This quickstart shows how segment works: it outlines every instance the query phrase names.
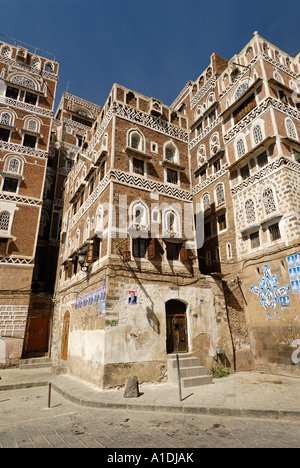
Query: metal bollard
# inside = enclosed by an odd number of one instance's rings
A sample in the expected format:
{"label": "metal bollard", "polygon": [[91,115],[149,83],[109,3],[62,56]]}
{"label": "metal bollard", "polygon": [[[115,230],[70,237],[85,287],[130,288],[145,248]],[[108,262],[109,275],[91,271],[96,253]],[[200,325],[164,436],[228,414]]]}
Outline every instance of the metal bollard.
{"label": "metal bollard", "polygon": [[48,390],[48,408],[52,407],[51,406],[51,383],[49,383]]}
{"label": "metal bollard", "polygon": [[181,383],[180,372],[179,358],[178,354],[176,354],[177,366],[178,385],[179,393],[179,401],[182,401]]}

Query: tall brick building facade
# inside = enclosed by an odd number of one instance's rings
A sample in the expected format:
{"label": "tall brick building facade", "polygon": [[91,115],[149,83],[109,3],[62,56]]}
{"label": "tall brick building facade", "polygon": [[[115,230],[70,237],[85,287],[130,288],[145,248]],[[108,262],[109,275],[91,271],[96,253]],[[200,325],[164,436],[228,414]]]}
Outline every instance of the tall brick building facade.
{"label": "tall brick building facade", "polygon": [[33,268],[42,208],[44,184],[47,166],[48,152],[52,122],[54,101],[57,83],[58,66],[53,57],[46,58],[14,41],[13,45],[0,41],[0,52],[1,73],[0,78],[0,279],[0,364],[12,364],[19,361],[22,351],[28,314]]}

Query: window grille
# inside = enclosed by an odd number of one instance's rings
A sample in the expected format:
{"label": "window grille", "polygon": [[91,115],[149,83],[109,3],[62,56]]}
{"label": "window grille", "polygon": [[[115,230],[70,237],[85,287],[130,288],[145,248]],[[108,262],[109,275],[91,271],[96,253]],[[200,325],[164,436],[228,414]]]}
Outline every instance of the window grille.
{"label": "window grille", "polygon": [[215,188],[215,192],[217,205],[218,206],[225,202],[225,195],[224,188],[222,184],[220,184]]}
{"label": "window grille", "polygon": [[4,111],[1,115],[1,124],[8,125],[10,125],[11,119],[11,115],[9,113],[5,112]]}
{"label": "window grille", "polygon": [[167,160],[172,162],[174,161],[174,157],[175,155],[174,150],[170,148],[166,148],[165,155]]}
{"label": "window grille", "polygon": [[254,141],[256,145],[263,140],[263,136],[262,134],[261,127],[258,125],[256,125],[253,130],[253,133]]}
{"label": "window grille", "polygon": [[34,120],[30,120],[28,123],[28,130],[35,132],[36,132],[37,128],[37,122]]}
{"label": "window grille", "polygon": [[203,197],[203,210],[206,211],[210,209],[210,199],[209,194],[205,194]]}
{"label": "window grille", "polygon": [[247,224],[249,224],[255,221],[256,219],[255,207],[254,202],[252,199],[250,199],[245,202],[245,206],[246,220]]}
{"label": "window grille", "polygon": [[244,155],[246,151],[245,150],[245,146],[243,141],[242,139],[237,142],[237,150],[238,156],[239,158],[243,156]]}
{"label": "window grille", "polygon": [[268,187],[264,190],[262,198],[263,198],[263,202],[266,214],[270,214],[276,211],[276,206],[273,191],[272,189]]}
{"label": "window grille", "polygon": [[295,126],[292,120],[291,119],[287,119],[286,122],[286,127],[287,133],[290,138],[297,139],[297,136]]}
{"label": "window grille", "polygon": [[235,94],[235,100],[236,100],[242,96],[248,88],[249,86],[247,82],[243,82],[245,83],[241,83],[237,89],[236,93]]}
{"label": "window grille", "polygon": [[17,159],[14,158],[9,161],[8,170],[8,172],[17,173],[21,172],[20,171],[20,161]]}
{"label": "window grille", "polygon": [[8,212],[2,212],[0,215],[0,231],[8,231],[9,227],[10,215]]}

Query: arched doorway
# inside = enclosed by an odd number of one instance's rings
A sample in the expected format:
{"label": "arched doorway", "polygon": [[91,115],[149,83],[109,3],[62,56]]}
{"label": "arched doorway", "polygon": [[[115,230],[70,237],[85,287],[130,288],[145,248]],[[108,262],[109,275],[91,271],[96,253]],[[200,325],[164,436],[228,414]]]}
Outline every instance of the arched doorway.
{"label": "arched doorway", "polygon": [[64,316],[63,322],[62,339],[62,354],[61,356],[63,360],[67,360],[68,352],[69,329],[70,325],[70,313],[71,312],[67,311]]}
{"label": "arched doorway", "polygon": [[186,311],[186,304],[180,301],[173,299],[166,302],[166,314],[167,336],[167,353],[170,354],[180,352],[187,352],[188,350],[187,326]]}

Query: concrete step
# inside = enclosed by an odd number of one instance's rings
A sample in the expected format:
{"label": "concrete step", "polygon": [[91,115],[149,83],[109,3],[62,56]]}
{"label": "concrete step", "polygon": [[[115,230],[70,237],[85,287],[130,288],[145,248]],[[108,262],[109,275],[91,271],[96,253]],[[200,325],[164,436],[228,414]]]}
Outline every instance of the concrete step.
{"label": "concrete step", "polygon": [[[192,367],[201,366],[201,363],[200,358],[194,357],[180,357],[179,360],[180,369],[185,368]],[[169,361],[172,368],[177,368],[177,360],[172,359],[172,360]]]}
{"label": "concrete step", "polygon": [[181,383],[183,388],[197,387],[197,386],[213,384],[212,377],[208,375],[200,375],[202,376],[181,378]]}
{"label": "concrete step", "polygon": [[52,363],[52,359],[48,357],[42,357],[38,358],[33,358],[23,359],[21,360],[19,365],[19,369],[27,369],[44,368],[51,367]]}
{"label": "concrete step", "polygon": [[[206,375],[206,367],[204,366],[195,366],[197,367],[180,368],[180,372],[181,378],[189,377],[200,376]],[[177,375],[177,368],[176,370],[176,377]]]}
{"label": "concrete step", "polygon": [[[199,358],[194,357],[190,354],[180,354],[179,357],[179,363],[181,383],[183,388],[195,387],[198,386],[212,384],[213,382],[211,376],[207,375],[205,366],[201,366],[201,362]],[[168,379],[170,383],[174,384],[178,384],[177,365],[176,355],[172,357],[168,356]]]}

